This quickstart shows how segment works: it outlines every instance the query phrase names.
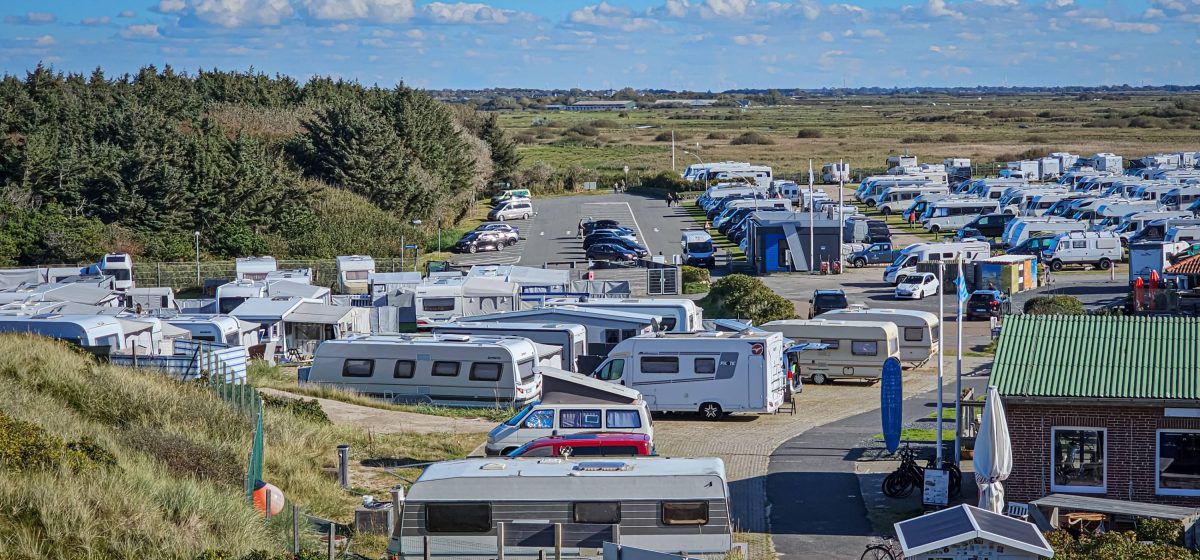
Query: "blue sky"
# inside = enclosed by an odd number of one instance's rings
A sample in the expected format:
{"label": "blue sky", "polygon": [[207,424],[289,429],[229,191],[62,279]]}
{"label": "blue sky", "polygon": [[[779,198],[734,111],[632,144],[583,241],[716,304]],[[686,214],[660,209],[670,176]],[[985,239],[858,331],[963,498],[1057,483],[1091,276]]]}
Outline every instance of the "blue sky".
{"label": "blue sky", "polygon": [[403,82],[425,88],[527,87],[582,88],[624,87],[711,90],[771,87],[1039,85],[1200,84],[1200,0],[911,0],[907,2],[798,0],[495,0],[475,2],[402,0],[42,0],[0,4],[0,70],[19,74],[43,61],[65,71],[87,72],[99,65],[112,76],[152,63],[190,71],[198,68],[249,69],[288,74],[302,80],[314,75],[327,75],[386,85]]}

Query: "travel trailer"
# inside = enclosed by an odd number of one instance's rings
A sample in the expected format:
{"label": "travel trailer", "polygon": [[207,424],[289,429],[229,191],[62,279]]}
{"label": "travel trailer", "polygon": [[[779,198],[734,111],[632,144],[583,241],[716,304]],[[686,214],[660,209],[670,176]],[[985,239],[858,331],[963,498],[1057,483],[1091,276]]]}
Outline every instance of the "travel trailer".
{"label": "travel trailer", "polygon": [[121,323],[116,317],[108,315],[89,315],[45,314],[34,316],[22,315],[0,316],[0,333],[29,333],[73,343],[85,347],[107,347],[111,350],[126,349],[125,334]]}
{"label": "travel trailer", "polygon": [[457,321],[435,326],[430,330],[434,334],[444,334],[467,335],[483,337],[492,336],[513,336],[526,338],[538,344],[554,346],[562,349],[561,361],[563,369],[577,373],[579,359],[587,354],[587,339],[586,330],[582,325],[561,323],[543,323],[467,322]]}
{"label": "travel trailer", "polygon": [[333,386],[348,389],[391,402],[471,407],[521,407],[537,399],[541,389],[541,379],[536,369],[540,365],[559,366],[561,350],[538,345],[523,337],[481,337],[457,335],[375,335],[323,341],[316,349],[311,366],[300,368],[299,379],[304,384]]}
{"label": "travel trailer", "polygon": [[651,315],[661,318],[661,330],[674,333],[687,333],[699,331],[703,328],[703,311],[690,299],[610,299],[602,298],[579,301],[562,298],[546,300],[545,307],[569,306],[582,309],[601,309]]}
{"label": "travel trailer", "polygon": [[821,175],[821,181],[827,184],[831,184],[850,181],[850,167],[848,163],[842,162],[838,163],[827,163],[823,165]]}
{"label": "travel trailer", "polygon": [[[467,550],[487,558],[510,557],[534,558],[552,555],[556,550],[565,557],[595,556],[606,542],[653,551],[676,551],[723,556],[733,547],[728,488],[723,461],[718,458],[681,458],[637,457],[602,460],[567,458],[527,459],[476,458],[435,463],[426,468],[404,496],[398,492],[398,519],[387,550],[405,560],[459,557]],[[561,528],[561,539],[555,539],[556,528]]]}
{"label": "travel trailer", "polygon": [[727,414],[738,412],[775,413],[783,401],[787,381],[783,336],[777,334],[713,332],[663,333],[626,339],[616,346],[592,374],[599,379],[619,384],[639,390],[652,411],[673,412],[697,412],[706,420],[716,420]]}
{"label": "travel trailer", "polygon": [[178,310],[178,305],[175,299],[174,290],[168,287],[158,287],[154,288],[130,288],[124,292],[124,307],[131,309],[136,309],[140,308],[145,311],[162,309],[167,310]]}
{"label": "travel trailer", "polygon": [[233,346],[243,346],[248,347],[258,344],[257,331],[261,328],[258,324],[241,321],[231,316],[223,315],[203,315],[182,314],[164,318],[164,322],[172,326],[188,331],[193,340],[197,340],[223,343]]}
{"label": "travel trailer", "polygon": [[855,308],[833,310],[823,315],[822,319],[861,322],[889,322],[896,325],[899,335],[899,349],[901,361],[918,367],[926,362],[937,353],[940,343],[937,330],[939,320],[936,314],[924,311],[900,309],[853,307]]}
{"label": "travel trailer", "polygon": [[799,374],[817,384],[822,384],[831,379],[855,379],[873,383],[881,379],[883,363],[887,359],[893,357],[900,359],[898,326],[890,321],[861,321],[814,319],[772,321],[759,326],[763,329],[779,333],[797,343],[817,343],[825,345],[824,349],[807,351],[793,361],[799,365]]}
{"label": "travel trailer", "polygon": [[368,293],[370,275],[375,272],[375,263],[372,257],[360,255],[353,255],[349,256],[337,256],[336,261],[339,291],[344,294],[363,294]]}
{"label": "travel trailer", "polygon": [[517,284],[481,278],[457,277],[440,278],[402,291],[412,293],[417,325],[425,327],[470,316],[518,309],[520,302]]}
{"label": "travel trailer", "polygon": [[[224,284],[216,288],[215,297],[217,304],[217,314],[228,314],[249,299],[267,297],[267,285],[261,281],[245,279]],[[264,279],[266,273],[263,273]]]}
{"label": "travel trailer", "polygon": [[277,262],[275,258],[270,256],[252,257],[237,258],[235,262],[235,281],[242,281],[247,280],[252,281],[258,281],[265,280],[268,273],[277,270]]}

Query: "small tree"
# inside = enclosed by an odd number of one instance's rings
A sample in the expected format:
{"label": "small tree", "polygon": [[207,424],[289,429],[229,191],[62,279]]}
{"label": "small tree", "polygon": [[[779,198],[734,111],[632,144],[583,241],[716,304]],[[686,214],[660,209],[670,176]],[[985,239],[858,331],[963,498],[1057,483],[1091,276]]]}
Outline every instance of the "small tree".
{"label": "small tree", "polygon": [[1084,315],[1085,311],[1082,303],[1079,299],[1069,296],[1037,296],[1027,301],[1024,305],[1023,310],[1025,314],[1034,315]]}

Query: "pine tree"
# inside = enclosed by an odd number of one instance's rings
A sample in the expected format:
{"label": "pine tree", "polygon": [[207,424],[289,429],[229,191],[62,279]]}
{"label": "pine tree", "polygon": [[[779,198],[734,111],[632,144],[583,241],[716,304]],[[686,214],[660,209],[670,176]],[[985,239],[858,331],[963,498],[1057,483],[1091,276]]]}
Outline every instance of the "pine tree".
{"label": "pine tree", "polygon": [[494,167],[493,181],[509,181],[520,165],[521,158],[517,150],[515,142],[511,139],[499,125],[497,114],[491,113],[484,119],[479,136],[487,143],[491,150],[491,157]]}

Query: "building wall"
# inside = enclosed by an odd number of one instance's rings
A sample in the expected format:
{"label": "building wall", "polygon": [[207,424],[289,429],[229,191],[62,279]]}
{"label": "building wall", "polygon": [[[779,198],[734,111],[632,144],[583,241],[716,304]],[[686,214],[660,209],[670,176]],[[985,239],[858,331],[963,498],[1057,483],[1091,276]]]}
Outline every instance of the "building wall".
{"label": "building wall", "polygon": [[1031,404],[1005,403],[1005,410],[1014,451],[1012,473],[1004,484],[1007,498],[1013,501],[1026,502],[1051,494],[1051,428],[1056,427],[1087,427],[1106,428],[1106,493],[1086,495],[1122,500],[1200,507],[1200,497],[1163,496],[1155,494],[1157,441],[1157,429],[1200,429],[1200,418],[1165,418],[1163,407],[1139,406],[1077,406],[1062,404]]}

